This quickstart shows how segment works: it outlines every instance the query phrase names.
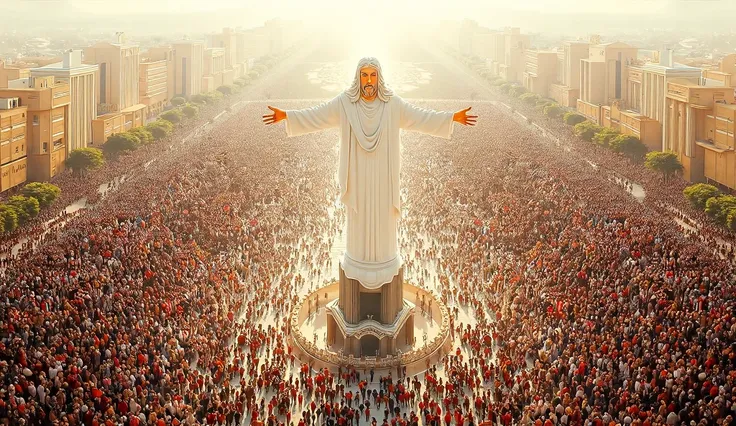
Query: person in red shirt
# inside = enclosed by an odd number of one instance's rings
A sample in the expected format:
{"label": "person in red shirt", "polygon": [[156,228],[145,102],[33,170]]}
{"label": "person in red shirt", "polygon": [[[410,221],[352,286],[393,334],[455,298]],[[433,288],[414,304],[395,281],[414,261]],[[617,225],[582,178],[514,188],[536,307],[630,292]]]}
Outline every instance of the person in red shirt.
{"label": "person in red shirt", "polygon": [[456,425],[461,426],[462,426],[463,422],[463,416],[460,410],[456,410],[454,415],[455,419]]}

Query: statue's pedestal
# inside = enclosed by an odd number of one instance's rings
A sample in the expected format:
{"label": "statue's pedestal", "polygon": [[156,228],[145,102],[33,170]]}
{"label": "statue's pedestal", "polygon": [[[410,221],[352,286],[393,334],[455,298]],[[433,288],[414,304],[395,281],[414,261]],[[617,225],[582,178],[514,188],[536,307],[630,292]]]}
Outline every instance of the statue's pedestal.
{"label": "statue's pedestal", "polygon": [[397,355],[398,346],[412,345],[414,338],[414,304],[403,298],[403,266],[399,269],[399,273],[389,282],[374,289],[366,288],[357,280],[346,277],[341,265],[339,280],[339,298],[327,305],[327,340],[329,345],[342,346],[344,354],[356,357]]}
{"label": "statue's pedestal", "polygon": [[[360,281],[348,278],[340,265],[339,272],[339,306],[348,322],[354,324],[366,319],[370,316],[379,322],[385,324],[391,323],[402,308],[403,302],[403,266],[399,269],[399,273],[393,277],[392,281],[384,284],[379,289],[368,289],[361,285]],[[381,305],[378,313],[373,305],[376,301]]]}

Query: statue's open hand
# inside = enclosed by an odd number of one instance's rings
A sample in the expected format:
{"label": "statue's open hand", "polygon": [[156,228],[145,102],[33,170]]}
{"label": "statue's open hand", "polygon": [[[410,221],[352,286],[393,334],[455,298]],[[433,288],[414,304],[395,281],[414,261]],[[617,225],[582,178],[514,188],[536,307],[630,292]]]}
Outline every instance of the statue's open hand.
{"label": "statue's open hand", "polygon": [[286,112],[275,107],[267,106],[274,114],[269,114],[263,115],[263,122],[267,125],[276,123],[283,120],[287,118]]}
{"label": "statue's open hand", "polygon": [[475,126],[478,116],[474,115],[467,115],[467,112],[473,107],[468,107],[467,109],[461,110],[455,113],[453,117],[453,121],[464,125]]}

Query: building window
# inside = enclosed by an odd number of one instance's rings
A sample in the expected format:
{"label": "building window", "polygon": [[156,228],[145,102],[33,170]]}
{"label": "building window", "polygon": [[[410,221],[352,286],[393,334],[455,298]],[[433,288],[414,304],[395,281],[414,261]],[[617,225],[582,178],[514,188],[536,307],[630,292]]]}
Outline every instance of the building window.
{"label": "building window", "polygon": [[33,118],[33,125],[39,125],[39,119],[38,115],[35,115],[34,113]]}
{"label": "building window", "polygon": [[42,152],[45,153],[48,151],[48,144],[49,143],[45,142],[43,144]]}

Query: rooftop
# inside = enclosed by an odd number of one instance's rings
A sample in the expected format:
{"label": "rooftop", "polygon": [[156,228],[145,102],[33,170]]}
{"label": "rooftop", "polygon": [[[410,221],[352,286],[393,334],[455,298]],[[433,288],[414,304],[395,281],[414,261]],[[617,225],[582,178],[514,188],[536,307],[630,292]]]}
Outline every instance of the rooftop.
{"label": "rooftop", "polygon": [[32,72],[39,71],[60,71],[83,70],[95,71],[99,68],[97,64],[81,64],[77,65],[65,66],[63,62],[57,62],[45,66],[32,69]]}
{"label": "rooftop", "polygon": [[702,68],[693,67],[679,63],[674,63],[673,66],[669,66],[656,63],[647,63],[639,67],[643,70],[664,74],[670,74],[687,73],[698,74],[702,73]]}

